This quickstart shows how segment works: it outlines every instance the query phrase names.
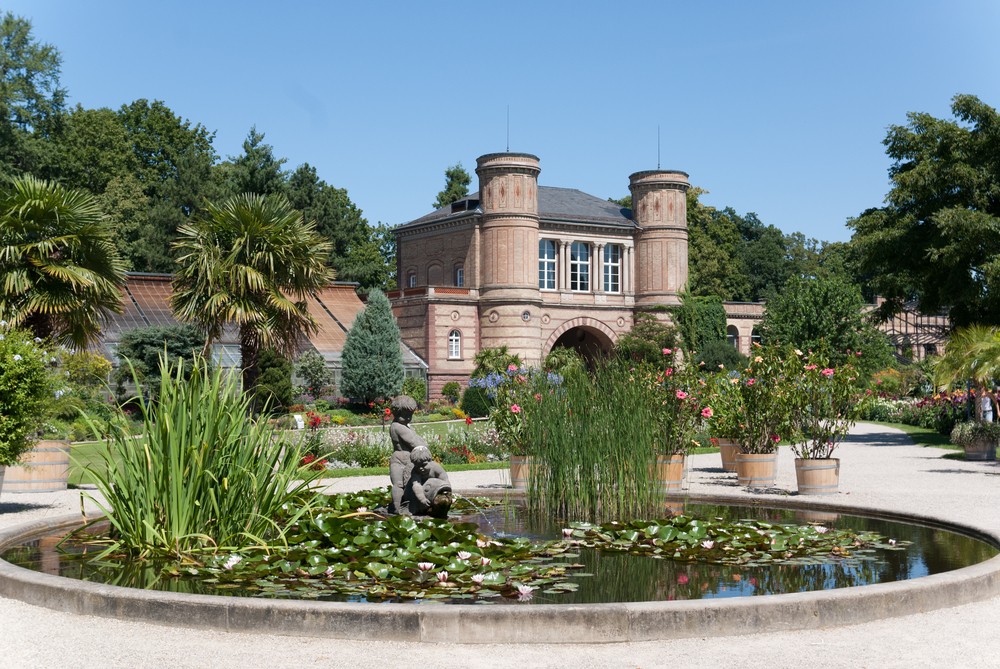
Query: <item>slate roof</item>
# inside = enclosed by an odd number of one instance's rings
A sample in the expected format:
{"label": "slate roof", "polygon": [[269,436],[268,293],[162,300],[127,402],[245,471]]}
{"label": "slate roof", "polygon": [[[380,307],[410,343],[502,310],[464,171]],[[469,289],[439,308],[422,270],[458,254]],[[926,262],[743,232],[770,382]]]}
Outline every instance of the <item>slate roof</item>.
{"label": "slate roof", "polygon": [[[122,290],[123,313],[111,315],[101,330],[101,350],[107,352],[121,341],[121,336],[125,331],[140,327],[180,325],[170,309],[169,301],[172,293],[171,274],[130,273]],[[315,298],[307,298],[308,309],[318,324],[318,331],[309,338],[309,344],[330,361],[339,362],[346,336],[355,319],[365,306],[356,293],[354,283],[335,283],[318,292]],[[240,340],[235,326],[226,325],[221,336],[215,343],[219,345],[238,345]],[[428,365],[404,344],[401,348],[405,365],[409,367],[419,366],[424,368]]]}
{"label": "slate roof", "polygon": [[[544,186],[538,186],[539,216],[542,222],[573,222],[617,226],[629,228],[635,228],[631,210],[576,189]],[[457,202],[468,204],[464,207],[459,206],[460,211],[453,212],[453,205],[442,207],[426,215],[397,227],[399,229],[439,222],[468,215],[470,208],[477,213],[481,213],[479,206],[479,193],[475,192]]]}

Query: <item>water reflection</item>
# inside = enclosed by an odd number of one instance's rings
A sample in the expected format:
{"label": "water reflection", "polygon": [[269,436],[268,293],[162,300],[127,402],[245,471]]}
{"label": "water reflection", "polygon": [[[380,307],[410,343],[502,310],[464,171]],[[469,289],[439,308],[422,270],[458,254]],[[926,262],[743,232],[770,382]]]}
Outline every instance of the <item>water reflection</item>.
{"label": "water reflection", "polygon": [[[906,551],[879,551],[874,560],[833,562],[824,564],[787,564],[762,567],[685,563],[582,549],[577,560],[585,565],[586,575],[575,579],[580,588],[575,592],[549,595],[538,591],[531,603],[595,603],[633,601],[662,601],[749,596],[820,590],[910,579],[960,568],[994,557],[998,551],[990,545],[963,535],[921,526],[820,511],[788,510],[688,503],[665,510],[664,515],[683,511],[689,515],[730,520],[750,519],[789,524],[820,523],[831,527],[877,532],[892,539],[913,542]],[[91,560],[101,549],[84,543],[65,542],[57,548],[62,536],[47,536],[9,550],[2,556],[8,561],[40,571],[88,581],[182,593],[219,594],[234,596],[262,596],[253,590],[219,586],[186,576],[182,567],[177,576],[164,573],[164,563],[122,560],[117,562]],[[539,523],[517,506],[500,506],[483,510],[499,534],[527,536],[538,539],[559,539],[564,522]],[[306,596],[300,591],[283,591],[267,596],[292,597]],[[356,598],[323,595],[324,600],[361,601]],[[482,516],[461,518],[489,526]]]}

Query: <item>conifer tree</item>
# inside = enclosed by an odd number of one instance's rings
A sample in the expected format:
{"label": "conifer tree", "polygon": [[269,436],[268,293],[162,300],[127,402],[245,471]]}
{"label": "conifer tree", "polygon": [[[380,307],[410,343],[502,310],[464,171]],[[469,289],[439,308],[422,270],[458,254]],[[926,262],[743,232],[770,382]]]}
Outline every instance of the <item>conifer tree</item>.
{"label": "conifer tree", "polygon": [[381,290],[373,289],[369,295],[366,308],[358,315],[347,337],[342,354],[343,369],[341,387],[343,394],[350,398],[370,402],[378,399],[391,397],[399,393],[402,386],[404,374],[400,346],[400,333],[387,298]]}

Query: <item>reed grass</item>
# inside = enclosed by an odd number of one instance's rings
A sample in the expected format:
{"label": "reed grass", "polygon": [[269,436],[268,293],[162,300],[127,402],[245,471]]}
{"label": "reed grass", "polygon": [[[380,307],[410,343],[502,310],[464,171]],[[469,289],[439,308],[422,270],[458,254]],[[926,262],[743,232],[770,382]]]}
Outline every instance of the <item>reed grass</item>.
{"label": "reed grass", "polygon": [[136,397],[144,423],[145,440],[135,440],[122,430],[112,433],[102,467],[86,467],[106,505],[91,495],[110,519],[114,543],[111,548],[140,555],[171,554],[179,557],[193,552],[283,541],[282,532],[275,520],[284,509],[295,506],[300,514],[307,510],[317,494],[308,489],[319,473],[300,467],[300,448],[277,436],[267,422],[249,418],[249,402],[239,388],[239,376],[218,368],[212,370],[205,361],[195,360],[187,375],[181,363],[163,369],[156,401]]}
{"label": "reed grass", "polygon": [[528,506],[532,512],[554,514],[568,519],[605,520],[640,517],[653,511],[662,493],[652,481],[651,470],[663,438],[657,419],[657,409],[660,399],[654,384],[647,383],[650,370],[639,368],[632,361],[610,360],[600,362],[592,373],[567,374],[560,386],[552,387],[540,376],[523,401],[525,449],[538,463],[529,477]]}

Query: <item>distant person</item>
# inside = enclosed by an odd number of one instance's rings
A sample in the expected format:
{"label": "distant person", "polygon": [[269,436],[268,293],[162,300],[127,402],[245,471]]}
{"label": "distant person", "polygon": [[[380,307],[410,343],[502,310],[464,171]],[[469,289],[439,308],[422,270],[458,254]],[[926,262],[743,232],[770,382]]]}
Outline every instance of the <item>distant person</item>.
{"label": "distant person", "polygon": [[987,388],[984,388],[983,393],[980,398],[981,416],[983,422],[994,422],[994,406],[996,402],[996,397],[994,392]]}

